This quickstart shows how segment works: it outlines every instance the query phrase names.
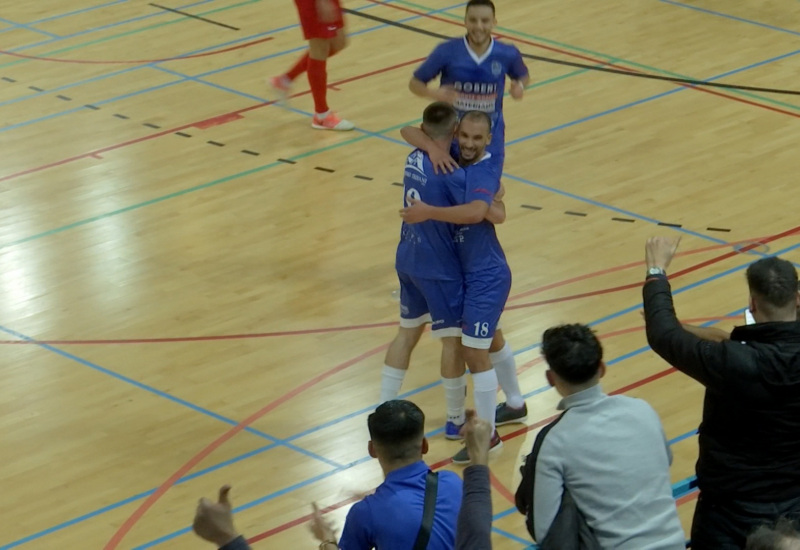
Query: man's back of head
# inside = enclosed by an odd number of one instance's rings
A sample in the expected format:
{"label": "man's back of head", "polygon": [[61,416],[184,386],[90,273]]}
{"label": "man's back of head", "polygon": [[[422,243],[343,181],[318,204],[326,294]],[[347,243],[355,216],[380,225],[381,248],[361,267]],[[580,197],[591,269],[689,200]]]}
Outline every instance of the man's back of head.
{"label": "man's back of head", "polygon": [[452,140],[458,121],[458,113],[452,105],[444,102],[435,102],[427,106],[423,113],[423,120],[422,129],[431,139],[439,141]]}
{"label": "man's back of head", "polygon": [[751,296],[751,309],[758,322],[773,321],[792,321],[796,319],[798,303],[798,277],[796,269],[791,262],[775,257],[768,257],[755,262],[748,267],[746,274]]}
{"label": "man's back of head", "polygon": [[561,384],[551,382],[563,395],[565,386],[576,391],[595,384],[598,376],[602,374],[602,346],[593,331],[588,326],[577,324],[569,324],[551,328],[545,331],[542,340],[542,352],[550,368],[557,376]]}
{"label": "man's back of head", "polygon": [[424,414],[421,409],[409,401],[403,400],[390,400],[380,405],[368,418],[368,425],[371,441],[371,451],[375,451],[373,456],[379,459],[384,467],[388,465],[400,465],[414,462],[420,460],[424,451]]}
{"label": "man's back of head", "polygon": [[781,519],[776,523],[774,527],[765,525],[761,526],[748,537],[745,550],[800,550],[800,535],[792,522],[786,519]]}

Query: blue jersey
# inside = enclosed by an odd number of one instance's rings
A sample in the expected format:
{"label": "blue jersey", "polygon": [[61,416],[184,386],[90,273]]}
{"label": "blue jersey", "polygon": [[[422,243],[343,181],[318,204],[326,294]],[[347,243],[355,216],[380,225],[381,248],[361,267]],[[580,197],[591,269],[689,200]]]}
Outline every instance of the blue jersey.
{"label": "blue jersey", "polygon": [[[397,248],[395,267],[398,271],[418,278],[440,280],[461,280],[462,274],[455,244],[456,226],[452,224],[431,220],[416,224],[402,223],[400,241]],[[404,206],[408,206],[408,198],[412,197],[433,206],[449,206],[453,204],[448,189],[452,185],[462,188],[466,188],[466,172],[461,168],[450,174],[435,174],[431,161],[427,154],[417,149],[408,156],[404,173]]]}
{"label": "blue jersey", "polygon": [[492,119],[492,132],[501,145],[504,141],[503,128],[497,125],[502,122],[502,110],[506,76],[517,81],[529,74],[518,49],[514,46],[498,42],[493,39],[487,51],[480,58],[469,48],[466,37],[449,40],[438,45],[427,59],[414,73],[414,78],[427,83],[440,74],[440,84],[452,86],[459,92],[459,99],[454,105],[460,116],[471,109],[488,113]]}
{"label": "blue jersey", "polygon": [[[471,273],[507,265],[506,257],[497,237],[494,224],[488,221],[484,220],[476,224],[458,226],[455,238],[457,252],[463,273]],[[481,200],[491,205],[500,187],[500,178],[495,165],[490,161],[491,155],[487,152],[484,157],[476,163],[465,168],[466,176],[464,185],[460,187],[457,181],[452,182],[449,188],[450,199],[457,205],[470,203],[476,200]]]}

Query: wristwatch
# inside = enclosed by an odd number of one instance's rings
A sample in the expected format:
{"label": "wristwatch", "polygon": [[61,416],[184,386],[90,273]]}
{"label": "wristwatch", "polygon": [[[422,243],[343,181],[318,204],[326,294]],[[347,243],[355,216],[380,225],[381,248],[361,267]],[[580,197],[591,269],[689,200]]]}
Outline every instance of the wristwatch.
{"label": "wristwatch", "polygon": [[659,267],[652,267],[647,270],[647,275],[648,277],[653,276],[666,276],[666,273],[664,269]]}

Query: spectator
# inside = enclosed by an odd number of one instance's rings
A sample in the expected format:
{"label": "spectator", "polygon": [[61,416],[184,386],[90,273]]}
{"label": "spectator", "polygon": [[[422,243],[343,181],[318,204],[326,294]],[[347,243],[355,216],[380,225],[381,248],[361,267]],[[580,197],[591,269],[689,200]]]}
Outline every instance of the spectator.
{"label": "spectator", "polygon": [[749,306],[756,324],[734,328],[729,338],[718,338],[682,327],[676,317],[666,271],[677,249],[678,239],[650,238],[646,246],[647,280],[643,289],[647,339],[652,349],[666,361],[705,386],[703,417],[699,429],[699,457],[696,467],[700,496],[696,506],[692,528],[692,550],[724,550],[744,548],[748,534],[760,524],[772,522],[781,516],[800,517],[800,324],[796,321],[799,298],[797,271],[789,261],[772,257],[759,260],[748,266]]}

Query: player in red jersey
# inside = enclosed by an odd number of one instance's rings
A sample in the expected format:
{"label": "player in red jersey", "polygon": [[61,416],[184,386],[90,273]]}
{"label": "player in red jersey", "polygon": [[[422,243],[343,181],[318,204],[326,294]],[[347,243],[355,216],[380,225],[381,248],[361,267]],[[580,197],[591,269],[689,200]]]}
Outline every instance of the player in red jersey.
{"label": "player in red jersey", "polygon": [[327,93],[327,74],[326,69],[327,59],[342,50],[347,43],[341,6],[338,0],[294,0],[299,13],[301,26],[305,37],[309,44],[309,50],[284,74],[270,79],[270,84],[279,97],[285,98],[288,94],[292,81],[306,71],[315,105],[315,114],[312,120],[312,128],[340,131],[354,129],[354,124],[337,116],[328,106],[326,97]]}

